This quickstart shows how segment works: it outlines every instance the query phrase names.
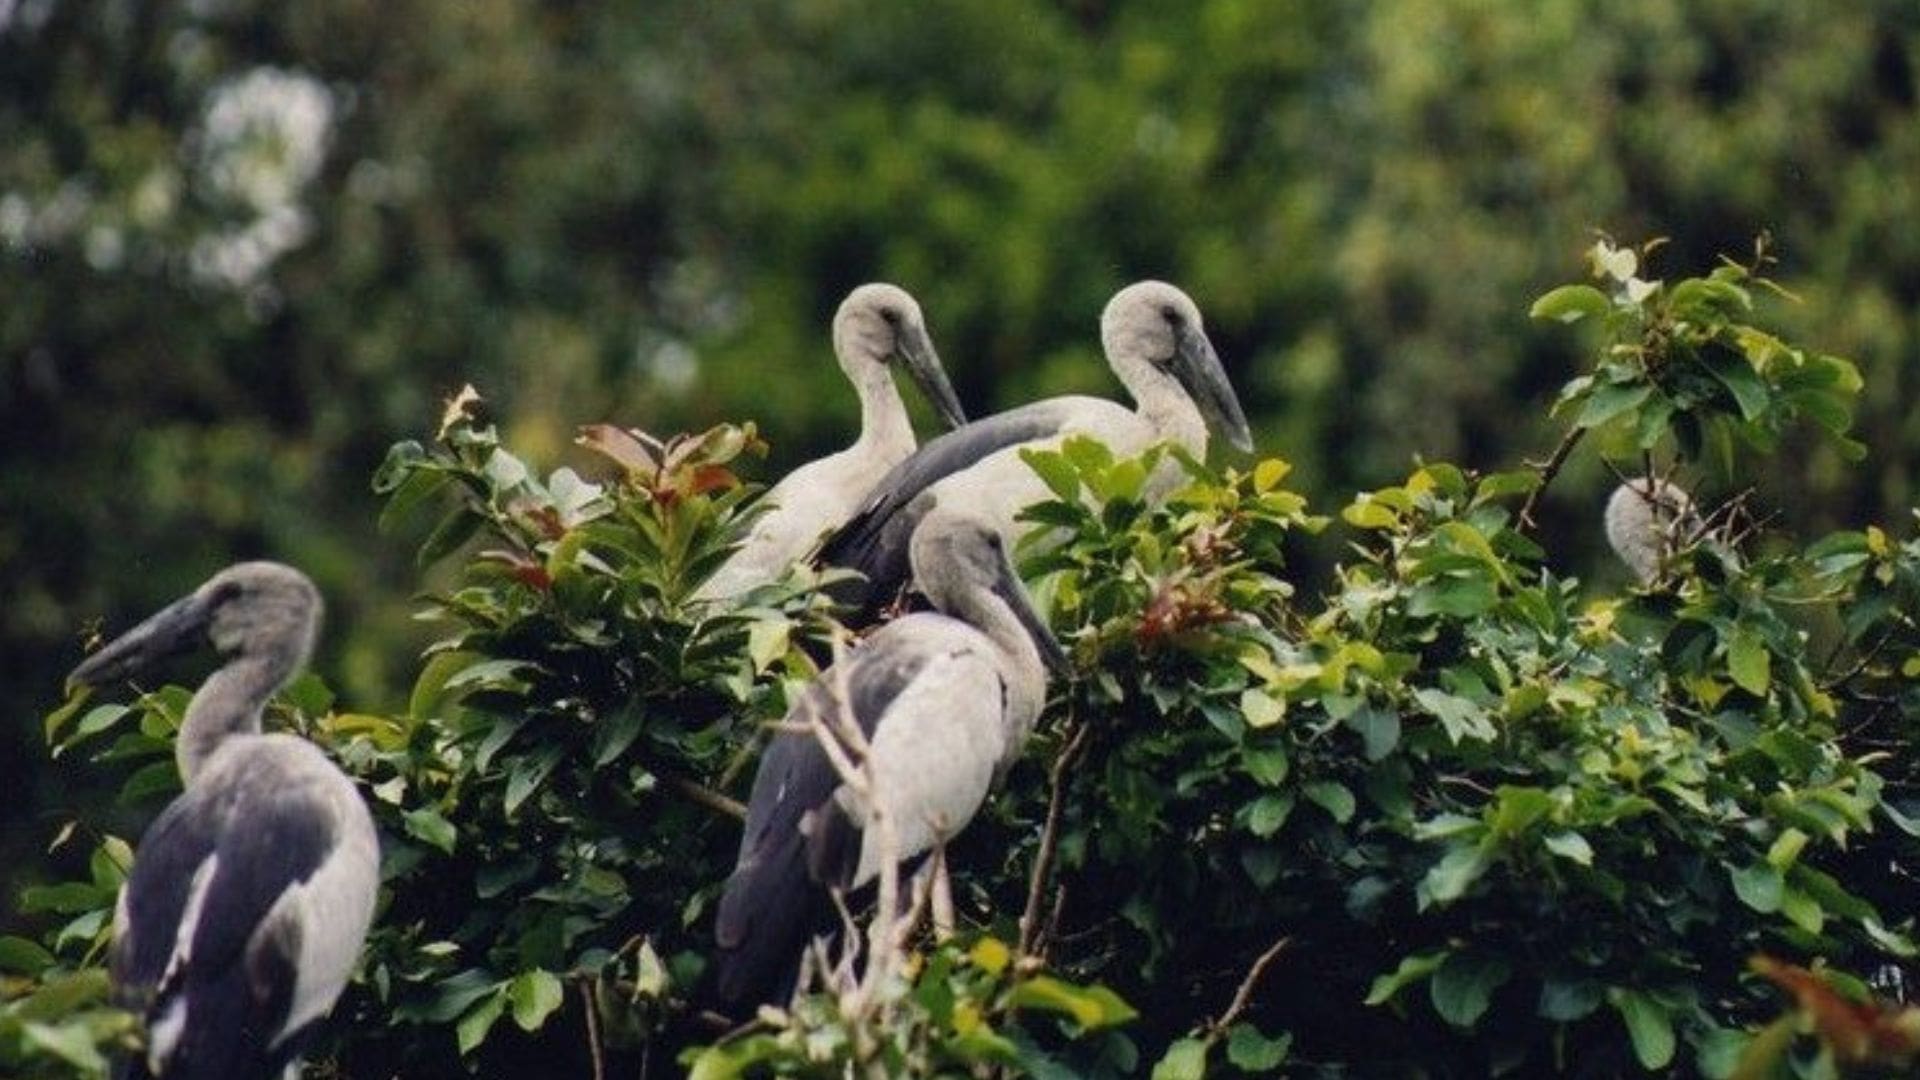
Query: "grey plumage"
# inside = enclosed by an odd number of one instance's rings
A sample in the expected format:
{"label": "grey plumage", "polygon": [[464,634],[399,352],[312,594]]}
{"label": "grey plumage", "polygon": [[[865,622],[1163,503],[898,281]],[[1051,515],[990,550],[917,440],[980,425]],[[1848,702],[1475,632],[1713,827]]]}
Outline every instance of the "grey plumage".
{"label": "grey plumage", "polygon": [[1205,330],[1199,308],[1180,289],[1162,282],[1142,281],[1119,291],[1108,304],[1101,319],[1102,341],[1110,366],[1135,400],[1134,410],[1107,399],[1077,396],[1048,399],[969,424],[927,442],[880,480],[863,508],[821,548],[820,563],[860,571],[865,583],[842,588],[836,597],[868,611],[889,600],[908,576],[908,543],[918,520],[936,506],[958,507],[985,517],[1011,546],[1020,531],[1015,519],[1019,511],[1050,496],[1044,485],[1019,456],[1023,449],[1053,448],[1075,434],[1095,437],[1119,455],[1137,454],[1156,442],[1173,442],[1196,456],[1205,456],[1209,424],[1219,429],[1235,447],[1251,449],[1251,435],[1244,414]]}
{"label": "grey plumage", "polygon": [[378,880],[377,841],[370,816],[353,786],[315,746],[295,736],[259,733],[264,703],[307,661],[322,610],[319,595],[305,575],[281,564],[257,562],[234,565],[105,647],[75,669],[68,681],[98,688],[138,674],[203,640],[211,642],[227,661],[202,684],[189,706],[175,749],[186,790],[148,828],[117,906],[111,967],[117,998],[145,1018],[146,1052],[123,1065],[123,1076],[251,1079],[292,1072],[309,1037],[345,985],[370,922]]}
{"label": "grey plumage", "polygon": [[[1064,666],[1064,655],[1024,596],[997,530],[977,518],[945,510],[924,520],[911,541],[914,574],[936,609],[889,622],[808,687],[785,717],[789,727],[811,725],[827,711],[842,708],[868,741],[874,795],[894,825],[898,859],[912,861],[966,826],[996,776],[1014,761],[1044,703],[1047,665]],[[723,892],[716,920],[715,992],[722,1008],[738,1013],[790,994],[802,949],[831,913],[829,890],[857,889],[877,875],[884,855],[864,829],[867,811],[844,784],[814,734],[787,729],[774,737],[756,773],[737,865]]]}
{"label": "grey plumage", "polygon": [[1640,477],[1620,484],[1610,496],[1604,512],[1605,533],[1611,547],[1643,585],[1655,582],[1669,557],[1703,534],[1704,525],[1687,493],[1672,482],[1652,477]]}

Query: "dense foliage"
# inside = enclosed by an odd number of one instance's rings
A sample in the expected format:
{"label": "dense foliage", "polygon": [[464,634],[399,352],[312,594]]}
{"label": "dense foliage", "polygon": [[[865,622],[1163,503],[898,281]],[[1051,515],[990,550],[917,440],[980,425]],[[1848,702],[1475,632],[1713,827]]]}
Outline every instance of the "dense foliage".
{"label": "dense foliage", "polygon": [[[1696,264],[1770,227],[1793,254],[1803,305],[1778,314],[1788,329],[1856,359],[1873,387],[1855,422],[1876,466],[1855,471],[1803,439],[1806,467],[1743,473],[1804,533],[1904,514],[1915,478],[1920,189],[1920,10],[1904,0],[1815,5],[1779,0],[1314,3],[1307,0],[980,2],[927,8],[866,0],[664,0],[643,5],[210,1],[185,5],[8,0],[0,15],[0,593],[0,696],[9,717],[0,780],[32,796],[0,836],[0,881],[80,872],[69,851],[42,859],[44,832],[95,794],[39,764],[28,719],[44,705],[44,673],[71,665],[79,625],[124,622],[231,559],[269,554],[301,565],[324,586],[333,616],[322,667],[350,701],[399,701],[420,636],[403,599],[415,585],[405,551],[376,537],[363,478],[444,396],[470,380],[498,399],[509,442],[529,459],[559,465],[576,419],[615,419],[664,433],[752,415],[784,467],[844,439],[853,406],[826,354],[825,322],[847,286],[888,277],[919,293],[966,404],[979,413],[1066,389],[1106,392],[1092,322],[1110,290],[1134,276],[1167,277],[1198,296],[1265,446],[1283,449],[1317,503],[1394,481],[1413,452],[1475,464],[1513,461],[1549,436],[1532,403],[1573,371],[1574,339],[1520,323],[1511,301],[1552,281],[1594,224],[1671,232],[1680,258]],[[1585,512],[1608,477],[1581,456],[1538,515],[1551,548],[1582,569],[1600,566]],[[1331,548],[1316,548],[1298,565],[1324,572]]]}
{"label": "dense foliage", "polygon": [[[1620,465],[1745,475],[1810,428],[1858,459],[1847,431],[1861,381],[1849,361],[1798,346],[1767,329],[1765,253],[1680,281],[1644,277],[1651,254],[1598,242],[1591,281],[1547,292],[1533,315],[1589,328],[1594,362],[1560,394],[1561,445],[1538,465],[1488,474],[1433,460],[1318,517],[1276,457],[1219,469],[1160,449],[1122,461],[1087,440],[1027,456],[1055,498],[1032,509],[1023,567],[1075,658],[1022,765],[951,852],[963,935],[943,946],[910,935],[902,961],[728,1034],[695,1007],[712,899],[731,862],[744,783],[764,728],[839,634],[815,572],[803,566],[718,610],[689,599],[755,513],[734,465],[760,445],[751,427],[667,440],[604,424],[580,430],[600,478],[561,468],[542,479],[502,443],[477,394],[453,399],[432,442],[396,444],[375,478],[390,529],[434,509],[418,558],[459,570],[420,601],[436,628],[402,713],[348,712],[312,674],[291,685],[269,720],[318,740],[363,786],[382,829],[386,888],[363,968],[341,1006],[331,1060],[346,1075],[562,1068],[583,1075],[612,1061],[696,1075],[970,1073],[1095,1076],[1572,1074],[1831,1075],[1839,1066],[1912,1062],[1920,1023],[1896,1004],[1916,977],[1915,872],[1920,865],[1920,540],[1869,527],[1803,542],[1753,522],[1751,500],[1733,500],[1670,540],[1657,580],[1619,596],[1583,587],[1538,543],[1530,517],[1563,465],[1589,450]],[[102,1051],[133,1038],[128,1018],[106,1006],[98,963],[131,849],[84,818],[55,843],[92,845],[89,877],[24,892],[23,911],[58,915],[39,941],[0,937],[0,1061],[31,1076],[98,1068]],[[119,802],[148,812],[177,788],[170,748],[189,692],[166,686],[125,705],[72,701],[45,725],[54,752],[124,776]],[[1289,552],[1323,530],[1349,545],[1323,595],[1291,582]],[[1185,477],[1162,503],[1148,502],[1149,476]]]}

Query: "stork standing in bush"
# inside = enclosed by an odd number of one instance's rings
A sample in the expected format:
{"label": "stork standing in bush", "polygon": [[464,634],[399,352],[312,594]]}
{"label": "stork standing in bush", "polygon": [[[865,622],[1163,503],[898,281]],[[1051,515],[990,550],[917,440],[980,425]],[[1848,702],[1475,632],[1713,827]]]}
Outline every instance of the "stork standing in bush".
{"label": "stork standing in bush", "polygon": [[146,1020],[145,1052],[124,1066],[122,1076],[230,1080],[293,1075],[305,1045],[344,987],[369,928],[378,885],[378,845],[371,817],[351,782],[314,745],[296,736],[260,733],[263,706],[308,659],[323,606],[313,582],[290,566],[251,561],[230,567],[86,659],[69,677],[70,685],[101,687],[128,679],[205,640],[227,659],[196,691],[179,732],[176,754],[185,789],[144,835],[116,908],[111,970],[117,997]]}
{"label": "stork standing in bush", "polygon": [[[715,987],[722,1008],[737,1014],[790,996],[807,942],[832,917],[832,892],[845,893],[874,881],[888,857],[913,862],[963,829],[982,804],[995,777],[1015,760],[1044,704],[1048,667],[1064,671],[1067,657],[1028,600],[1008,557],[1004,540],[991,522],[959,512],[939,511],[922,520],[912,539],[911,560],[917,584],[938,611],[907,615],[888,624],[815,679],[791,709],[756,772],[739,858],[718,905]],[[855,724],[866,743],[864,795],[845,782],[820,740],[834,736],[833,712]],[[893,850],[869,824],[868,799],[888,821]],[[840,744],[841,752],[858,760],[859,748]]]}

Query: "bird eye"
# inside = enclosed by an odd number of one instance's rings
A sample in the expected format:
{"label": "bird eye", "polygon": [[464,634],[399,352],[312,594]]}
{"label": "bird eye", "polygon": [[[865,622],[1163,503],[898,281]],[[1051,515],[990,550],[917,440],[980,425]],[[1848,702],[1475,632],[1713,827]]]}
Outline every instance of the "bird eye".
{"label": "bird eye", "polygon": [[1183,324],[1184,319],[1182,315],[1172,304],[1162,306],[1161,313],[1166,321],[1177,327]]}
{"label": "bird eye", "polygon": [[897,308],[889,307],[883,307],[880,312],[883,318],[889,325],[897,327],[900,323],[901,319],[900,313]]}

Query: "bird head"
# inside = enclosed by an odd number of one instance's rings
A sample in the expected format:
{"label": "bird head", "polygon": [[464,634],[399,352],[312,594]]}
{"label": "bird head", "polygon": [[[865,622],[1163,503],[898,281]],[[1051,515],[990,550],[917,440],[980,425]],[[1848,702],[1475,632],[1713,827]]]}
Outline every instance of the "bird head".
{"label": "bird head", "polygon": [[840,305],[833,324],[834,345],[842,365],[857,382],[860,374],[852,366],[864,362],[885,366],[898,359],[948,427],[957,427],[966,422],[965,414],[943,368],[918,303],[904,289],[886,283],[871,283],[855,288]]}
{"label": "bird head", "polygon": [[99,687],[140,675],[164,661],[207,642],[225,657],[248,655],[264,657],[290,672],[304,664],[313,646],[322,607],[319,591],[303,573],[282,564],[270,562],[245,562],[224,569],[189,594],[162,609],[88,657],[68,677],[69,686]]}
{"label": "bird head", "polygon": [[1032,641],[1043,663],[1057,675],[1069,673],[1071,661],[1033,604],[1013,566],[1002,534],[987,521],[961,511],[934,509],[915,528],[909,554],[917,586],[939,610],[964,620],[987,607],[1002,607]]}
{"label": "bird head", "polygon": [[1172,378],[1183,388],[1211,426],[1220,431],[1233,446],[1248,452],[1254,447],[1246,418],[1221,362],[1207,335],[1198,306],[1181,289],[1163,282],[1149,280],[1135,283],[1117,292],[1105,308],[1101,321],[1102,343],[1111,364],[1124,381],[1142,366]]}

